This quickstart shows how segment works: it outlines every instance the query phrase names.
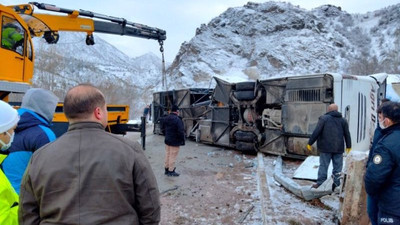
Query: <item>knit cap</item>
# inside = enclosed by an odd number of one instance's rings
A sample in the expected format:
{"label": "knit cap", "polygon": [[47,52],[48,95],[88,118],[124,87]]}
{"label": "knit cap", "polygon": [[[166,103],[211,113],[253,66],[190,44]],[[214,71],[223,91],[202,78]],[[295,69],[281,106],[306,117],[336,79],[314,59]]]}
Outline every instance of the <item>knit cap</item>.
{"label": "knit cap", "polygon": [[1,100],[0,101],[0,133],[6,132],[7,131],[16,125],[17,125],[18,121],[19,121],[19,117],[16,109],[12,108],[9,104]]}

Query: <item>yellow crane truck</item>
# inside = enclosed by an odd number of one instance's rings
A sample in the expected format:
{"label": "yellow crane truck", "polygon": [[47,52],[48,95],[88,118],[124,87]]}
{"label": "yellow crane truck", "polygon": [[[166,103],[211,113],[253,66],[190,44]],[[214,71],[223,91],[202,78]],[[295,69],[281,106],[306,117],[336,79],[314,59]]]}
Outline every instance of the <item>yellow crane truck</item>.
{"label": "yellow crane truck", "polygon": [[[86,45],[94,45],[93,32],[121,35],[157,40],[160,45],[160,50],[163,54],[163,42],[166,38],[166,33],[164,30],[136,23],[130,22],[123,18],[119,18],[96,13],[84,10],[72,10],[58,7],[49,4],[33,2],[29,2],[29,4],[24,4],[7,6],[0,4],[1,29],[0,34],[2,40],[0,50],[0,100],[8,101],[9,93],[23,93],[30,88],[33,75],[35,55],[32,40],[33,37],[43,37],[50,44],[56,44],[59,38],[59,31],[87,32]],[[124,134],[128,130],[137,129],[127,124],[129,115],[129,105],[108,105],[109,117],[108,129],[110,132]],[[62,102],[57,107],[53,122],[58,127],[55,131],[56,135],[59,135],[67,129],[68,124],[62,109]],[[44,11],[51,11],[53,14],[43,14],[34,12],[34,7]]]}

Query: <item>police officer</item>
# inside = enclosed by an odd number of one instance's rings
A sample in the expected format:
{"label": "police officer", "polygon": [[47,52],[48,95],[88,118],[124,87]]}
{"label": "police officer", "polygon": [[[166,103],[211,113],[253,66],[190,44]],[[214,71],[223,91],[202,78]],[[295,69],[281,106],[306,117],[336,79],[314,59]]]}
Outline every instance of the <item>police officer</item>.
{"label": "police officer", "polygon": [[379,124],[382,130],[382,136],[376,145],[372,156],[372,160],[369,162],[364,180],[367,193],[378,200],[378,205],[379,209],[378,216],[378,224],[382,225],[383,224],[400,225],[400,169],[399,165],[400,161],[400,142],[398,141],[400,138],[400,103],[388,102],[387,104],[383,104],[380,108],[381,113],[378,114]]}

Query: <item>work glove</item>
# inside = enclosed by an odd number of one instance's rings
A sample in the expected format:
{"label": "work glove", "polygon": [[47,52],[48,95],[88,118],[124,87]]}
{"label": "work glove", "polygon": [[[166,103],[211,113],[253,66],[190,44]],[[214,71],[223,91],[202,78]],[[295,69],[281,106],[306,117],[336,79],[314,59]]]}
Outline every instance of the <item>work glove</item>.
{"label": "work glove", "polygon": [[312,146],[308,144],[307,145],[306,147],[308,151],[312,151]]}
{"label": "work glove", "polygon": [[346,148],[345,152],[346,150],[346,154],[349,154],[351,150],[351,148]]}

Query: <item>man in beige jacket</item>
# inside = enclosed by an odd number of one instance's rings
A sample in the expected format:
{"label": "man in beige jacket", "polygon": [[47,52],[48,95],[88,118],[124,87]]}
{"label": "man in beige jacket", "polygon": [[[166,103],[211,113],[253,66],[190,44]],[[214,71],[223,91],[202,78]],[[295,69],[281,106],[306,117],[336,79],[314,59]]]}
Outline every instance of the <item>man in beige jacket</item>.
{"label": "man in beige jacket", "polygon": [[158,224],[160,220],[160,207],[158,186],[153,172],[139,144],[122,137],[111,134],[104,130],[107,124],[107,110],[104,95],[94,86],[85,84],[76,86],[68,91],[64,101],[64,111],[70,123],[68,131],[55,141],[37,150],[32,157],[22,182],[20,197],[19,221],[21,225],[28,224],[109,224],[115,225],[138,224]]}

